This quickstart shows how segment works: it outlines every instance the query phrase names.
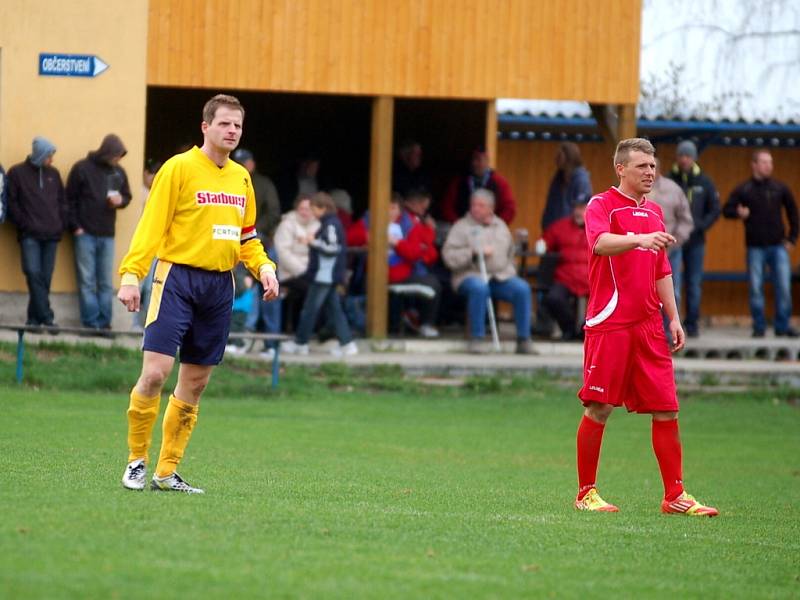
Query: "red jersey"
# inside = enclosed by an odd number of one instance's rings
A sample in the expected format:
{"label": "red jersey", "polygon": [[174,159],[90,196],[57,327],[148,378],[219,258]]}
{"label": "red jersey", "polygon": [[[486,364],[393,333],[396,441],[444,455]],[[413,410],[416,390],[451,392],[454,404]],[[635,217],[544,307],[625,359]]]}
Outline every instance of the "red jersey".
{"label": "red jersey", "polygon": [[672,273],[666,252],[636,248],[614,256],[600,256],[593,252],[599,236],[604,233],[623,235],[645,234],[665,230],[661,208],[656,203],[645,198],[638,205],[635,199],[620,192],[615,186],[607,191],[592,197],[587,207],[585,218],[586,235],[589,249],[589,298],[586,314],[586,329],[593,331],[607,331],[631,326],[646,319],[662,307],[654,283]]}

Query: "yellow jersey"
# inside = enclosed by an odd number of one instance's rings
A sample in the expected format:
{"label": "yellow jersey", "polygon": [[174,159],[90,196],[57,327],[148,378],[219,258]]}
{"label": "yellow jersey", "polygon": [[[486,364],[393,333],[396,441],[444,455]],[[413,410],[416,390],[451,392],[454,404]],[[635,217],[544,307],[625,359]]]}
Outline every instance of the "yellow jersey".
{"label": "yellow jersey", "polygon": [[275,265],[267,256],[255,230],[256,204],[250,175],[245,168],[229,159],[221,169],[196,145],[190,150],[172,157],[159,170],[154,180],[144,211],[135,231],[127,254],[120,265],[123,285],[138,284],[148,271],[154,255],[165,261],[213,271],[230,271],[240,260],[257,279],[264,268],[274,271]]}

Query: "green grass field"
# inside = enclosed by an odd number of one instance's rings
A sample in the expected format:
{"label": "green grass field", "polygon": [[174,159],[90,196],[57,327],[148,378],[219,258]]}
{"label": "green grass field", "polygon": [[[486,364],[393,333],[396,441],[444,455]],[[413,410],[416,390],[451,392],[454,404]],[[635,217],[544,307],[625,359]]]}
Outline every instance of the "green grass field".
{"label": "green grass field", "polygon": [[387,598],[644,597],[793,598],[800,596],[800,415],[795,394],[790,389],[685,396],[682,417],[687,489],[723,511],[715,520],[660,515],[661,481],[651,452],[647,417],[616,413],[607,428],[600,475],[602,494],[622,508],[619,514],[586,514],[574,512],[574,435],[580,412],[573,385],[549,379],[476,379],[459,388],[430,387],[410,381],[392,369],[356,373],[338,365],[314,371],[289,370],[278,394],[270,394],[265,366],[243,362],[217,370],[180,472],[192,483],[207,489],[205,497],[124,491],[119,483],[125,461],[126,391],[138,372],[138,354],[125,350],[75,349],[53,343],[38,350],[26,369],[32,383],[20,388],[13,384],[12,346],[0,344],[0,598],[248,598]]}

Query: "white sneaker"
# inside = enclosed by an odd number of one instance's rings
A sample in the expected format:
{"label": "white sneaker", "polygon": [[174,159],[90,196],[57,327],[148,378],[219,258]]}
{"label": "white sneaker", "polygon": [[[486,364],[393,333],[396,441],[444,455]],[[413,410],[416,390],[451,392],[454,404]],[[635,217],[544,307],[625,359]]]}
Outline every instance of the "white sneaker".
{"label": "white sneaker", "polygon": [[435,338],[439,337],[439,333],[437,329],[433,326],[426,324],[422,324],[419,329],[419,334],[424,338]]}
{"label": "white sneaker", "polygon": [[358,348],[355,342],[353,340],[347,344],[338,346],[331,349],[331,353],[333,356],[340,357],[350,356],[358,354]]}
{"label": "white sneaker", "polygon": [[233,344],[229,344],[225,346],[225,354],[230,355],[241,355],[245,353],[245,349],[243,347]]}
{"label": "white sneaker", "polygon": [[126,467],[122,480],[122,485],[127,489],[139,491],[144,490],[146,479],[146,464],[144,459],[138,459],[129,463]]}
{"label": "white sneaker", "polygon": [[287,354],[308,355],[309,353],[309,348],[308,344],[298,344],[292,340],[281,343],[281,350]]}
{"label": "white sneaker", "polygon": [[151,489],[155,491],[167,491],[180,492],[192,494],[204,494],[204,490],[193,487],[186,482],[175,472],[166,477],[160,478],[154,475],[151,481]]}
{"label": "white sneaker", "polygon": [[274,360],[275,354],[275,349],[273,348],[269,348],[259,353],[259,357],[265,360],[270,361]]}

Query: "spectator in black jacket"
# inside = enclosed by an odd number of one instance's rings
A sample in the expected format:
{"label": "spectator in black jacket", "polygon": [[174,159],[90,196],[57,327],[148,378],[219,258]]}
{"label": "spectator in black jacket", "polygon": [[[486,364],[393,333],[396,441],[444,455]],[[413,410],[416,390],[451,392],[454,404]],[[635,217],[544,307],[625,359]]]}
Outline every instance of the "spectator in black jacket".
{"label": "spectator in black jacket", "polygon": [[[724,208],[724,217],[734,219],[741,219],[745,226],[745,239],[747,250],[747,266],[749,278],[749,294],[750,308],[753,321],[753,337],[763,337],[766,329],[765,304],[763,290],[765,262],[769,267],[772,274],[776,305],[774,327],[776,336],[798,337],[798,332],[789,325],[792,310],[790,253],[796,244],[798,235],[798,210],[792,194],[786,185],[772,178],[773,160],[769,150],[761,149],[754,152],[751,163],[752,177],[734,189]],[[783,219],[782,211],[785,211],[789,226],[788,234]]]}
{"label": "spectator in black jacket", "polygon": [[21,252],[22,266],[29,293],[26,325],[55,327],[54,316],[49,299],[52,274],[54,269],[57,246],[66,227],[67,212],[63,185],[59,171],[52,166],[53,158],[56,148],[50,141],[42,137],[35,137],[32,144],[32,151],[25,161],[10,168],[8,174],[8,203],[9,219],[16,227]]}
{"label": "spectator in black jacket", "polygon": [[79,292],[80,315],[83,326],[98,329],[109,329],[111,325],[113,289],[112,280],[116,211],[126,207],[131,202],[131,193],[126,172],[119,165],[120,160],[127,152],[120,138],[112,133],[105,136],[98,150],[91,152],[72,167],[67,182],[66,193],[69,209],[69,226],[74,235],[76,267]]}
{"label": "spectator in black jacket", "polygon": [[[719,195],[713,182],[701,169],[697,162],[698,152],[694,143],[686,139],[678,144],[676,154],[676,162],[670,173],[670,177],[681,187],[689,202],[691,210],[694,226],[689,238],[681,248],[683,268],[683,278],[686,288],[685,296],[686,304],[684,327],[687,337],[698,337],[703,274],[704,270],[705,240],[706,232],[720,216]],[[676,295],[680,297],[680,293],[676,289]]]}

